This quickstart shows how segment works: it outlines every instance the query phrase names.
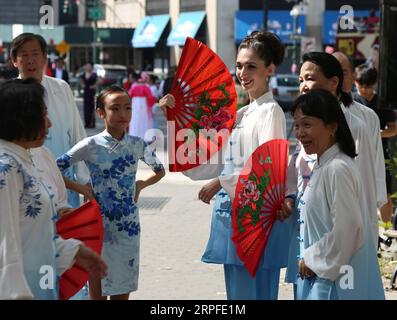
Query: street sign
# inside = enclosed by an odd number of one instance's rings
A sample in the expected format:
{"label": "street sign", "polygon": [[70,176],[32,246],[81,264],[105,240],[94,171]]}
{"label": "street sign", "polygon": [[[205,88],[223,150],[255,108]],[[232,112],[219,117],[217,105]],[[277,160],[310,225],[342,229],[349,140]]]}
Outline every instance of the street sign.
{"label": "street sign", "polygon": [[62,57],[64,55],[70,51],[70,46],[67,42],[66,43],[63,39],[59,44],[55,46],[55,48]]}
{"label": "street sign", "polygon": [[88,8],[88,18],[91,20],[104,20],[105,18],[105,13],[104,8],[100,7],[91,7],[93,8]]}

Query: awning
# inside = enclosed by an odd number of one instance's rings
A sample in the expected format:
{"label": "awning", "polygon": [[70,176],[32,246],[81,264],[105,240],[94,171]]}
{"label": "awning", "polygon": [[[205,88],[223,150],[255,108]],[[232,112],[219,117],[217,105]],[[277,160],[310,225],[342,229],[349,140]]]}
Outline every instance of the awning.
{"label": "awning", "polygon": [[132,45],[134,48],[138,48],[155,47],[161,36],[169,20],[169,15],[154,15],[152,16],[146,16],[140,21],[138,26],[135,30],[132,40]]}
{"label": "awning", "polygon": [[[340,11],[334,10],[328,10],[324,12],[323,35],[323,44],[335,44],[336,40],[335,38],[336,36],[338,18],[341,17],[347,13],[340,13]],[[354,16],[357,17],[364,17],[369,15],[370,14],[370,10],[354,10]],[[376,11],[376,15],[379,16],[379,11],[380,10]]]}
{"label": "awning", "polygon": [[167,42],[167,46],[180,45],[180,46],[184,45],[186,37],[190,37],[194,38],[204,19],[205,15],[205,11],[197,11],[193,12],[185,12],[181,13],[175,26],[168,37]]}
{"label": "awning", "polygon": [[[264,19],[262,10],[242,10],[235,13],[235,39],[236,43],[240,43],[245,37],[253,32],[262,29]],[[284,10],[269,10],[268,15],[268,30],[279,36],[283,43],[292,43],[293,25],[293,18],[290,14],[290,11]],[[306,16],[298,16],[297,22],[298,34],[305,35],[306,31]]]}
{"label": "awning", "polygon": [[22,33],[30,32],[31,33],[39,34],[49,43],[60,43],[64,38],[64,32],[65,26],[55,26],[51,29],[43,29],[36,25],[31,25],[13,24],[8,25],[0,24],[0,39],[4,42],[12,42],[13,38]]}

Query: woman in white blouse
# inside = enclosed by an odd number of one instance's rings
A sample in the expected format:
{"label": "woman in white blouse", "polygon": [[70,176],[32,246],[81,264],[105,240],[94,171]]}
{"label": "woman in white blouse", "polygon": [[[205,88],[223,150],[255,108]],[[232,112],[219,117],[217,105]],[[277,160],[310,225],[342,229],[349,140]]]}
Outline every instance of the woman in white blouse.
{"label": "woman in white blouse", "polygon": [[[243,40],[239,47],[236,62],[236,75],[244,91],[248,92],[250,103],[238,110],[235,124],[223,155],[225,159],[219,164],[208,163],[183,173],[195,180],[213,179],[199,191],[199,199],[208,204],[212,198],[216,195],[212,218],[210,237],[202,261],[209,263],[224,264],[226,293],[229,300],[241,299],[250,300],[277,300],[278,292],[280,268],[286,267],[289,244],[289,227],[277,220],[274,225],[255,277],[251,277],[238,256],[234,244],[231,239],[232,233],[231,220],[232,206],[237,180],[243,166],[257,147],[272,139],[282,139],[286,137],[286,122],[284,114],[281,108],[274,99],[268,85],[269,77],[274,74],[276,67],[282,62],[284,55],[284,48],[277,36],[269,32],[254,32]],[[167,95],[160,100],[160,106],[167,107],[173,107],[175,103],[174,96]]]}
{"label": "woman in white blouse", "polygon": [[57,216],[53,203],[53,193],[44,185],[32,159],[29,149],[38,147],[43,145],[50,124],[43,99],[44,95],[44,89],[39,83],[32,79],[22,80],[18,79],[6,82],[0,88],[0,161],[0,299],[58,299],[57,277],[74,264],[75,260],[82,267],[91,273],[103,276],[106,272],[106,265],[98,255],[79,241],[72,239],[64,240],[56,235],[54,221]]}
{"label": "woman in white blouse", "polygon": [[300,278],[297,284],[297,298],[321,300],[336,299],[385,299],[376,252],[371,236],[368,212],[361,179],[354,159],[357,155],[354,141],[345,117],[337,99],[330,91],[321,89],[314,89],[296,99],[292,109],[295,125],[295,134],[308,155],[316,154],[317,158],[309,181],[302,197],[299,201],[298,208],[300,215],[300,251],[298,259]]}

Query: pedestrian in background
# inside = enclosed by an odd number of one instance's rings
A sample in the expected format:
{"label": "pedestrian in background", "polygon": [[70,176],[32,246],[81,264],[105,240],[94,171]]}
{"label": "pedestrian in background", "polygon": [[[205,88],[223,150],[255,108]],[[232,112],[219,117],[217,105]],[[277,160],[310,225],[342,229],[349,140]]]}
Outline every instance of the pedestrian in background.
{"label": "pedestrian in background", "polygon": [[168,72],[167,77],[163,80],[161,81],[159,89],[159,96],[162,97],[163,97],[169,93],[170,93],[175,76],[176,70],[176,66],[170,66],[168,70]]}
{"label": "pedestrian in background", "polygon": [[64,61],[62,58],[58,58],[56,61],[55,67],[56,68],[52,69],[52,75],[54,78],[61,79],[68,83],[69,85],[69,76],[68,72],[65,68]]}
{"label": "pedestrian in background", "polygon": [[[159,181],[165,174],[164,168],[153,152],[141,138],[129,135],[125,132],[131,120],[131,101],[126,91],[117,86],[112,86],[103,90],[97,97],[97,111],[100,117],[104,120],[105,130],[97,135],[87,138],[80,142],[64,155],[57,159],[58,165],[62,171],[78,161],[84,161],[89,168],[95,197],[100,206],[104,225],[104,243],[101,255],[109,266],[108,274],[101,282],[99,277],[90,278],[89,286],[91,299],[106,299],[107,295],[113,300],[127,300],[130,292],[136,291],[138,287],[139,266],[140,226],[137,203],[141,190]],[[153,169],[154,173],[145,179],[136,181],[136,174],[139,160],[143,161]]]}
{"label": "pedestrian in background", "polygon": [[83,89],[83,104],[84,112],[85,128],[95,128],[95,96],[98,84],[98,75],[94,72],[92,63],[88,62],[85,66],[85,70],[80,76],[80,84]]}
{"label": "pedestrian in background", "polygon": [[157,100],[153,95],[151,90],[148,84],[149,79],[149,75],[145,72],[141,72],[140,79],[136,82],[132,84],[128,92],[131,98],[132,112],[132,116],[131,121],[129,127],[129,134],[132,136],[136,136],[141,138],[148,142],[152,142],[152,137],[146,136],[146,134],[149,130],[153,128],[153,114],[152,109],[154,105]]}

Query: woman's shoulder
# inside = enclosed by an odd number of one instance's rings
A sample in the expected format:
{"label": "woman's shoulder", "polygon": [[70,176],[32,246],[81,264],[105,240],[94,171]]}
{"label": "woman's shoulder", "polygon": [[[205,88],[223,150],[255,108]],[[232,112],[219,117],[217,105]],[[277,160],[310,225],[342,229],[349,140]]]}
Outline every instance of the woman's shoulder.
{"label": "woman's shoulder", "polygon": [[4,184],[5,183],[4,179],[8,176],[13,175],[20,172],[23,167],[23,162],[18,159],[19,158],[14,155],[6,152],[3,153],[1,149],[0,150],[0,190],[3,183]]}
{"label": "woman's shoulder", "polygon": [[358,171],[357,166],[354,160],[343,152],[339,152],[329,163],[327,167],[328,170],[331,176],[334,175],[338,175],[343,176],[349,179],[354,179],[354,177],[358,175]]}

